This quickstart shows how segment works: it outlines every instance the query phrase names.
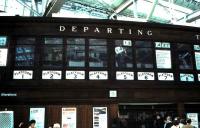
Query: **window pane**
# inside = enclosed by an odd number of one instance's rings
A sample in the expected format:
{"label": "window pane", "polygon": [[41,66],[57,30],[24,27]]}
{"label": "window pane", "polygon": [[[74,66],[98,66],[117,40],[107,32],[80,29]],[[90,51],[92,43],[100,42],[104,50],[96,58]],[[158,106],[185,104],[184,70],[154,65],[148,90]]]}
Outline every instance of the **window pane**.
{"label": "window pane", "polygon": [[67,40],[67,44],[76,45],[74,44],[85,45],[85,39],[81,38],[68,38]]}
{"label": "window pane", "polygon": [[67,60],[66,58],[67,62],[67,66],[72,67],[84,67],[85,65],[85,46],[75,45],[68,45],[67,48],[66,54]]}
{"label": "window pane", "polygon": [[16,46],[16,51],[15,62],[15,66],[33,66],[34,64],[34,46],[30,46],[20,45],[21,46]]}
{"label": "window pane", "polygon": [[27,37],[29,38],[25,37],[22,37],[17,39],[17,44],[34,44],[36,40],[36,39],[32,37]]}
{"label": "window pane", "polygon": [[152,47],[152,42],[148,41],[136,41],[135,43],[135,47],[144,48]]}
{"label": "window pane", "polygon": [[177,45],[178,47],[178,52],[179,66],[180,69],[192,69],[193,68],[192,65],[192,58],[190,45],[184,44],[179,44]]}
{"label": "window pane", "polygon": [[63,39],[61,38],[45,38],[45,44],[63,44]]}
{"label": "window pane", "polygon": [[3,46],[5,46],[7,42],[7,37],[5,36],[0,36],[0,47]]}
{"label": "window pane", "polygon": [[136,56],[137,68],[153,68],[153,55],[152,57],[153,52],[151,48],[137,48],[136,51]]}
{"label": "window pane", "polygon": [[[107,67],[107,46],[96,46],[99,45],[106,45],[106,43],[107,43],[105,39],[90,39],[89,42],[90,46],[89,47],[89,66],[92,67]],[[91,45],[96,45],[94,46]]]}
{"label": "window pane", "polygon": [[133,60],[132,51],[131,42],[127,43],[130,45],[128,46],[126,46],[123,40],[116,40],[115,43],[116,44],[115,49],[115,54],[116,64],[115,62],[116,67],[125,68],[132,68],[133,66]]}
{"label": "window pane", "polygon": [[62,52],[63,54],[62,50],[62,46],[44,46],[44,59],[43,57],[44,65],[47,66],[62,66]]}

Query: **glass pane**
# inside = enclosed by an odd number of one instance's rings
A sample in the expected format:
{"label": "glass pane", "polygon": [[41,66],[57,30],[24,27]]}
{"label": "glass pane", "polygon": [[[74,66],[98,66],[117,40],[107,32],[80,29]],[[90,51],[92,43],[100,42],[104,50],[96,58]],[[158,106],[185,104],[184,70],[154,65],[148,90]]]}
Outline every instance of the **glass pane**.
{"label": "glass pane", "polygon": [[184,44],[178,44],[178,52],[179,66],[180,69],[192,69],[193,68],[192,65],[192,58],[190,45]]}
{"label": "glass pane", "polygon": [[61,38],[45,38],[45,44],[63,44],[63,39]]}
{"label": "glass pane", "polygon": [[145,48],[152,47],[152,42],[148,41],[136,41],[135,44],[135,46],[141,48]]}
{"label": "glass pane", "polygon": [[32,37],[27,37],[29,38],[25,37],[22,37],[17,39],[17,44],[34,44],[36,40],[36,39]]}
{"label": "glass pane", "polygon": [[75,45],[68,45],[67,48],[66,55],[67,59],[66,57],[67,62],[67,66],[72,67],[84,67],[85,65],[85,46]]}
{"label": "glass pane", "polygon": [[18,66],[33,66],[34,64],[34,46],[26,46],[22,45],[24,46],[16,46],[16,51],[15,55],[16,53],[15,60],[15,65]]}
{"label": "glass pane", "polygon": [[200,52],[195,52],[195,56],[196,68],[198,70],[200,70]]}
{"label": "glass pane", "polygon": [[89,45],[106,45],[107,43],[105,39],[89,39]]}
{"label": "glass pane", "polygon": [[89,66],[92,67],[107,67],[107,47],[105,46],[89,46]]}
{"label": "glass pane", "polygon": [[67,44],[70,44],[75,45],[73,44],[85,45],[85,39],[81,38],[70,38],[68,39],[67,40]]}
{"label": "glass pane", "polygon": [[136,56],[137,68],[153,68],[153,55],[152,57],[153,52],[151,48],[139,48],[137,49],[136,50]]}
{"label": "glass pane", "polygon": [[5,36],[0,36],[0,46],[5,46],[7,41],[7,37]]}
{"label": "glass pane", "polygon": [[44,55],[43,62],[44,60],[44,65],[49,66],[61,66],[62,64],[62,52],[63,54],[62,50],[62,46],[44,46]]}
{"label": "glass pane", "polygon": [[[133,60],[132,51],[132,47],[130,46],[124,46],[124,41],[122,40],[118,40],[114,43],[116,44],[115,51],[115,56],[116,64],[115,62],[116,67],[125,68],[132,68],[133,66]],[[127,43],[125,43],[131,45],[131,42]]]}

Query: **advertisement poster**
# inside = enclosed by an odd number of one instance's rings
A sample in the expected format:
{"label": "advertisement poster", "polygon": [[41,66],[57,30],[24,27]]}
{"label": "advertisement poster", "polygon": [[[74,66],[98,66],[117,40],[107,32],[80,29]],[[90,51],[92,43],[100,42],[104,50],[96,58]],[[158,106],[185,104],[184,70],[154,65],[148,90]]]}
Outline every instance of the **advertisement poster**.
{"label": "advertisement poster", "polygon": [[191,125],[195,127],[195,128],[199,128],[198,125],[198,113],[187,113],[187,118],[191,119],[192,120]]}
{"label": "advertisement poster", "polygon": [[108,123],[107,114],[107,107],[93,107],[93,128],[107,128]]}
{"label": "advertisement poster", "polygon": [[193,82],[194,80],[194,75],[192,74],[182,74],[181,72],[180,76],[180,80],[183,81]]}
{"label": "advertisement poster", "polygon": [[8,49],[4,48],[0,48],[0,66],[6,66],[7,60]]}
{"label": "advertisement poster", "polygon": [[0,111],[0,128],[14,128],[14,112],[12,111]]}
{"label": "advertisement poster", "polygon": [[162,69],[171,69],[171,54],[169,50],[156,50],[156,60],[157,68]]}
{"label": "advertisement poster", "polygon": [[76,128],[76,108],[72,107],[73,108],[62,108],[62,124],[61,128]]}
{"label": "advertisement poster", "polygon": [[196,67],[197,70],[200,70],[200,52],[195,52],[195,55]]}
{"label": "advertisement poster", "polygon": [[46,128],[44,127],[45,123],[44,120],[45,122],[45,108],[30,108],[30,118],[28,119],[32,120],[36,120],[36,128]]}

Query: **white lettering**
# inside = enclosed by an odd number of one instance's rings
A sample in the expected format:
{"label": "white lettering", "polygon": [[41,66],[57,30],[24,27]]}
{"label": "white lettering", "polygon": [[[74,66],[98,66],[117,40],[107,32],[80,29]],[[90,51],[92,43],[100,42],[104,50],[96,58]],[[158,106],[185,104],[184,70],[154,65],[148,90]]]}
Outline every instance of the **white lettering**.
{"label": "white lettering", "polygon": [[84,32],[88,31],[89,29],[89,27],[84,27]]}
{"label": "white lettering", "polygon": [[122,34],[124,29],[120,28],[118,29],[120,32],[120,34]]}
{"label": "white lettering", "polygon": [[129,34],[131,35],[132,34],[132,30],[130,28],[129,30]]}
{"label": "white lettering", "polygon": [[96,27],[94,31],[96,33],[100,33],[99,28]]}
{"label": "white lettering", "polygon": [[143,35],[143,30],[138,30],[138,35]]}
{"label": "white lettering", "polygon": [[195,35],[197,40],[200,40],[200,35]]}
{"label": "white lettering", "polygon": [[112,33],[112,28],[107,28],[107,33]]}
{"label": "white lettering", "polygon": [[65,26],[61,26],[60,24],[60,30],[59,28],[60,32],[61,32],[65,31]]}
{"label": "white lettering", "polygon": [[72,32],[77,32],[77,26],[72,26]]}
{"label": "white lettering", "polygon": [[148,30],[147,33],[148,37],[149,36],[153,35],[152,31],[150,30]]}

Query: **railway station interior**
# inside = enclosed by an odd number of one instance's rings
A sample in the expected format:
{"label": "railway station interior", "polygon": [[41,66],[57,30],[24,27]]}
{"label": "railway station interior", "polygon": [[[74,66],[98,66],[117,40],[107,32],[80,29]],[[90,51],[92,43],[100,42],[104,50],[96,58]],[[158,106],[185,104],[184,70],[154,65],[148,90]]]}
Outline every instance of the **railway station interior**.
{"label": "railway station interior", "polygon": [[0,128],[200,128],[200,0],[0,0]]}

